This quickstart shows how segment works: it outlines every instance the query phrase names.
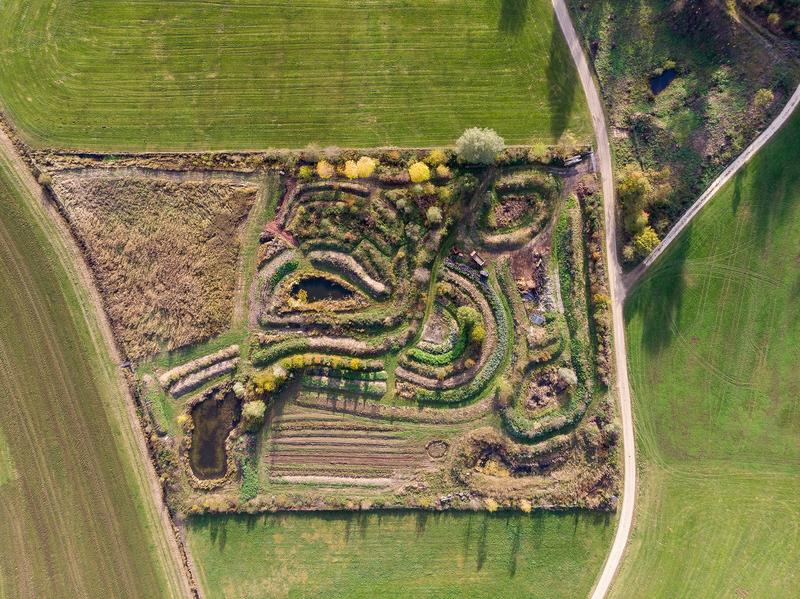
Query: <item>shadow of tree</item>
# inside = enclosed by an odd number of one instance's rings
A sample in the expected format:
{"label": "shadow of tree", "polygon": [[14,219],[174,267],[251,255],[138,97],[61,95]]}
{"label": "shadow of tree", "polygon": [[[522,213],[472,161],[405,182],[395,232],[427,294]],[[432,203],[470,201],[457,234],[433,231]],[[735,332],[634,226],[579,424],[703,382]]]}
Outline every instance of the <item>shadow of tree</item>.
{"label": "shadow of tree", "polygon": [[672,342],[675,332],[673,324],[677,319],[682,307],[686,285],[686,263],[690,246],[694,223],[690,223],[667,251],[651,268],[647,274],[630,293],[625,305],[625,321],[628,322],[638,315],[642,322],[642,343],[647,351],[652,354],[660,352]]}
{"label": "shadow of tree", "polygon": [[501,32],[514,35],[518,34],[523,29],[528,13],[528,0],[501,0],[500,17],[499,16],[498,28]]}
{"label": "shadow of tree", "polygon": [[554,12],[549,53],[549,62],[545,71],[547,80],[548,92],[548,102],[550,114],[550,130],[553,141],[557,141],[567,128],[572,112],[577,88],[579,81],[567,49],[565,41]]}

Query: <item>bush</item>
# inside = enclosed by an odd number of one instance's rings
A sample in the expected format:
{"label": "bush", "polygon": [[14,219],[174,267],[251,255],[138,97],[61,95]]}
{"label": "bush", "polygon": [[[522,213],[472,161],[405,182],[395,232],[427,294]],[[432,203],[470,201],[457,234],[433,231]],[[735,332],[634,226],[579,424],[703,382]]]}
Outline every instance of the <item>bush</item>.
{"label": "bush", "polygon": [[344,167],[344,171],[345,176],[349,179],[354,179],[358,177],[358,167],[355,161],[351,160],[347,160]]}
{"label": "bush", "polygon": [[445,180],[450,179],[452,175],[450,168],[443,164],[439,164],[435,170],[436,174],[436,178]]}
{"label": "bush", "polygon": [[335,171],[333,167],[327,160],[322,160],[317,163],[316,170],[319,177],[323,179],[329,179],[333,176]]}
{"label": "bush", "polygon": [[754,97],[754,101],[753,102],[755,107],[760,110],[764,110],[771,105],[774,100],[774,93],[768,89],[762,88],[757,91]]}
{"label": "bush", "polygon": [[459,307],[456,312],[458,321],[464,326],[471,327],[480,321],[480,316],[476,309],[471,306],[464,305]]}
{"label": "bush", "polygon": [[647,225],[641,232],[634,237],[633,242],[635,253],[639,258],[644,258],[652,252],[661,241],[655,231]]}
{"label": "bush", "polygon": [[433,149],[424,160],[428,165],[433,166],[437,166],[442,165],[447,162],[447,157],[444,151],[440,149]]}
{"label": "bush", "polygon": [[415,183],[420,183],[430,179],[430,170],[428,166],[422,162],[415,162],[409,167],[408,172],[411,181]]}
{"label": "bush", "polygon": [[441,210],[436,206],[430,206],[426,213],[426,218],[429,225],[437,226],[441,224],[443,218]]}
{"label": "bush", "polygon": [[470,331],[469,338],[470,342],[476,345],[480,344],[484,341],[486,337],[486,333],[485,329],[482,324],[474,324]]}
{"label": "bush", "polygon": [[255,431],[262,425],[266,408],[265,402],[261,400],[252,400],[244,405],[242,412],[243,427],[248,430]]}
{"label": "bush", "polygon": [[623,225],[626,231],[632,234],[638,232],[647,223],[641,221],[641,215],[648,202],[649,198],[653,191],[652,185],[644,172],[634,165],[626,165],[622,170],[617,190],[618,198],[622,208],[622,215]]}
{"label": "bush", "polygon": [[492,164],[495,160],[497,156],[505,147],[505,141],[492,129],[471,128],[466,130],[456,142],[456,152],[460,161],[469,164],[481,164],[485,165]]}
{"label": "bush", "polygon": [[357,163],[357,170],[359,178],[368,178],[372,175],[375,170],[377,166],[377,161],[372,158],[365,156],[361,156]]}

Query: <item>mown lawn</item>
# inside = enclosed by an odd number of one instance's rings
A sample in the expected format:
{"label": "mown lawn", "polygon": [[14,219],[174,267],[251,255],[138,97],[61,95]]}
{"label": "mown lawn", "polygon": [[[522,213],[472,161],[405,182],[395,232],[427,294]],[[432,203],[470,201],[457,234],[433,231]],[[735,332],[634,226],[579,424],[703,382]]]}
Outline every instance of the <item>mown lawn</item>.
{"label": "mown lawn", "polygon": [[626,307],[626,325],[638,444],[642,464],[640,500],[630,550],[614,589],[616,597],[793,597],[800,586],[800,500],[800,403],[800,242],[800,114],[796,114],[771,143],[708,205],[635,290]]}
{"label": "mown lawn", "polygon": [[290,514],[230,517],[205,516],[189,522],[187,539],[208,596],[253,599],[312,598],[435,598],[558,597],[573,598],[587,595],[603,562],[614,528],[612,516],[583,513],[543,514],[430,513],[398,512]]}
{"label": "mown lawn", "polygon": [[77,290],[74,272],[65,264],[69,257],[52,223],[30,207],[37,200],[24,198],[18,180],[14,178],[4,157],[0,154],[0,407],[0,598],[81,597],[177,597],[181,593],[179,564],[166,551],[167,530],[160,530],[157,508],[145,486],[144,457],[135,452],[133,425],[114,377],[116,368],[104,350],[96,323],[86,319],[91,313],[85,293]]}
{"label": "mown lawn", "polygon": [[101,0],[66,1],[10,0],[0,3],[0,96],[17,124],[33,143],[83,149],[231,149],[304,146],[311,142],[349,146],[450,144],[468,126],[495,127],[508,142],[555,141],[568,127],[587,142],[591,133],[585,102],[549,0],[418,1],[382,0],[293,2],[289,0],[236,2],[129,0],[111,3]]}

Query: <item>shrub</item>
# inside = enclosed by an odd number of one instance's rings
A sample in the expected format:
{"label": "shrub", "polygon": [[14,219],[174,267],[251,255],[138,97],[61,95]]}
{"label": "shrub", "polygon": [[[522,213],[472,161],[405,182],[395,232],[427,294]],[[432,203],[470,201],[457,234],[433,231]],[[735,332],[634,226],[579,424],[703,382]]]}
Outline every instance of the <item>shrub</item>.
{"label": "shrub", "polygon": [[443,164],[439,164],[436,168],[435,172],[437,178],[446,180],[451,178],[452,174],[450,168]]}
{"label": "shrub", "polygon": [[184,412],[179,414],[176,418],[176,422],[181,429],[185,429],[189,422],[190,422],[190,418],[188,414]]}
{"label": "shrub", "polygon": [[541,162],[545,162],[548,157],[548,149],[547,145],[542,142],[536,142],[532,147],[529,153],[529,157],[532,161]]}
{"label": "shrub", "polygon": [[505,147],[505,141],[492,129],[471,128],[466,130],[456,142],[456,152],[460,161],[469,164],[481,164],[485,165],[493,163],[498,155]]}
{"label": "shrub", "polygon": [[243,427],[248,430],[254,431],[258,429],[263,422],[266,409],[266,403],[262,400],[252,400],[244,405],[242,411]]}
{"label": "shrub", "polygon": [[437,226],[441,224],[443,218],[441,210],[436,206],[430,206],[426,213],[426,217],[427,221],[430,225]]}
{"label": "shrub", "polygon": [[647,225],[641,232],[634,237],[633,244],[636,255],[640,258],[644,258],[652,252],[661,241],[655,231]]}
{"label": "shrub", "polygon": [[358,177],[363,178],[368,178],[372,175],[375,170],[377,166],[377,161],[372,158],[365,156],[361,156],[357,163],[357,167]]}
{"label": "shrub", "polygon": [[351,160],[347,160],[345,164],[343,172],[345,176],[349,179],[354,179],[358,177],[358,167],[355,161]]}
{"label": "shrub", "polygon": [[501,377],[498,381],[495,391],[495,405],[500,409],[504,409],[511,405],[511,401],[513,397],[514,391],[513,387],[505,377]]}
{"label": "shrub", "polygon": [[757,91],[754,97],[754,105],[757,109],[762,110],[766,109],[774,100],[774,93],[769,89],[762,88]]}
{"label": "shrub", "polygon": [[652,185],[644,172],[635,165],[629,164],[622,169],[617,191],[619,200],[622,208],[623,226],[628,233],[637,233],[644,224],[639,220],[653,190]]}
{"label": "shrub", "polygon": [[415,162],[409,167],[408,172],[411,181],[415,183],[420,183],[430,179],[430,169],[424,162]]}
{"label": "shrub", "polygon": [[471,306],[464,305],[459,307],[456,312],[458,321],[465,326],[472,326],[475,324],[480,322],[480,316],[476,309]]}
{"label": "shrub", "polygon": [[327,160],[322,160],[317,163],[316,170],[319,177],[323,179],[330,179],[334,174],[334,168]]}
{"label": "shrub", "polygon": [[476,345],[480,344],[484,341],[486,337],[486,333],[485,329],[482,324],[474,324],[470,331],[469,338],[470,342]]}
{"label": "shrub", "polygon": [[622,253],[623,261],[627,263],[631,263],[635,261],[636,255],[634,248],[632,244],[627,244],[622,248]]}
{"label": "shrub", "polygon": [[491,498],[485,498],[484,501],[484,505],[487,511],[491,513],[496,512],[499,507],[499,505],[497,501]]}
{"label": "shrub", "polygon": [[308,164],[300,167],[298,174],[299,179],[307,180],[311,178],[314,172],[312,168]]}
{"label": "shrub", "polygon": [[424,160],[428,165],[433,166],[437,166],[442,165],[447,162],[447,157],[444,151],[440,149],[433,149]]}

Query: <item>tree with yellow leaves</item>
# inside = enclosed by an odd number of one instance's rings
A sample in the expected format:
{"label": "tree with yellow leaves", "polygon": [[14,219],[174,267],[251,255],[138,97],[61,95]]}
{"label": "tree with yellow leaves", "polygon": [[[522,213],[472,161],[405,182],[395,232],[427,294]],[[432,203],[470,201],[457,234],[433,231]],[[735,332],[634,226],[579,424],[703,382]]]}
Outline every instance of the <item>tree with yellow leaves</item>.
{"label": "tree with yellow leaves", "polygon": [[316,170],[319,177],[323,179],[329,179],[333,176],[335,172],[333,167],[327,160],[322,160],[317,163]]}
{"label": "tree with yellow leaves", "polygon": [[430,179],[430,169],[424,162],[415,162],[409,167],[408,171],[411,181],[415,183],[421,183]]}
{"label": "tree with yellow leaves", "polygon": [[358,171],[358,167],[355,161],[351,160],[347,160],[344,167],[344,172],[345,176],[349,179],[354,179],[359,176]]}
{"label": "tree with yellow leaves", "polygon": [[366,156],[361,156],[357,163],[357,172],[359,178],[369,178],[373,173],[378,165],[378,162],[374,159],[370,157]]}

